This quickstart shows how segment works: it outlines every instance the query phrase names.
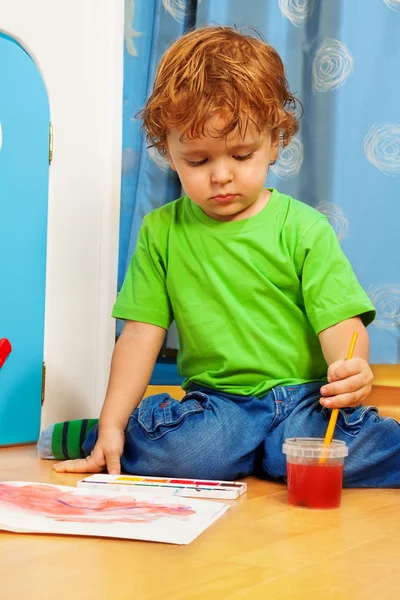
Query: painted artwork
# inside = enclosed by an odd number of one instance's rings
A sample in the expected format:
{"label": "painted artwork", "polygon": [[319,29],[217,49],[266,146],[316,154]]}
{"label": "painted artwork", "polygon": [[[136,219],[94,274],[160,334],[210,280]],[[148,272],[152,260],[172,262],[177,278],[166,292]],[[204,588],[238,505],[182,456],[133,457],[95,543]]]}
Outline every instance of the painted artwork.
{"label": "painted artwork", "polygon": [[184,501],[172,498],[168,499],[152,494],[117,493],[93,489],[86,489],[29,482],[0,482],[0,529],[21,533],[41,533],[108,537],[143,540],[180,544],[189,544],[226,511],[229,505],[205,500],[196,500]]}

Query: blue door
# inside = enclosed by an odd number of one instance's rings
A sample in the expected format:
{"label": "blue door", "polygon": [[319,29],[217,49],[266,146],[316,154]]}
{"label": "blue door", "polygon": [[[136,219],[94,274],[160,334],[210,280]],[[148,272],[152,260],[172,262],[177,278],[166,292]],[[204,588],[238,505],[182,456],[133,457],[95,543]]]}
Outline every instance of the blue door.
{"label": "blue door", "polygon": [[45,284],[49,155],[49,104],[44,84],[35,63],[19,44],[9,37],[0,34],[0,349],[2,353],[0,360],[0,445],[25,443],[37,441],[40,427],[44,326]]}

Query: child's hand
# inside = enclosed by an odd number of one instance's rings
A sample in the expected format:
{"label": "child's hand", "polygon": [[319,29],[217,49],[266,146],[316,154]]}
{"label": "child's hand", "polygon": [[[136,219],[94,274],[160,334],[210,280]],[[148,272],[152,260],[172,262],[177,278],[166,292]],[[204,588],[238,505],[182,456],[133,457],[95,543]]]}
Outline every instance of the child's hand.
{"label": "child's hand", "polygon": [[122,454],[124,445],[124,434],[119,428],[109,428],[101,430],[98,440],[91,454],[85,459],[66,460],[53,466],[54,470],[58,472],[87,473],[98,473],[103,471],[106,466],[109,474],[120,474],[120,458]]}
{"label": "child's hand", "polygon": [[346,361],[344,360],[337,361],[331,364],[328,370],[328,384],[324,385],[320,390],[322,397],[319,402],[324,406],[332,409],[359,405],[365,400],[371,391],[373,379],[373,375],[368,363],[365,359],[359,358],[354,358]]}

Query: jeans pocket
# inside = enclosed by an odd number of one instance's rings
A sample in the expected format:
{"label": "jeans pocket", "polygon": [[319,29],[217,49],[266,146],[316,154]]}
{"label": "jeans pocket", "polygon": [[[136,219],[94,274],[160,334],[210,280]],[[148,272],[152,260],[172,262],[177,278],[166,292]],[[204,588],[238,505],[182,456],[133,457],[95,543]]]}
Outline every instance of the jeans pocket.
{"label": "jeans pocket", "polygon": [[199,392],[190,392],[180,401],[175,400],[167,394],[163,394],[149,397],[142,401],[139,407],[137,417],[139,423],[147,436],[152,439],[159,439],[167,433],[179,427],[189,415],[196,415],[204,412],[209,400],[207,395]]}
{"label": "jeans pocket", "polygon": [[[355,437],[359,434],[367,420],[371,418],[379,419],[378,410],[375,406],[363,406],[361,405],[356,407],[347,407],[339,410],[339,413],[336,425],[336,427],[348,436]],[[323,412],[328,422],[332,411],[331,410],[324,407]]]}

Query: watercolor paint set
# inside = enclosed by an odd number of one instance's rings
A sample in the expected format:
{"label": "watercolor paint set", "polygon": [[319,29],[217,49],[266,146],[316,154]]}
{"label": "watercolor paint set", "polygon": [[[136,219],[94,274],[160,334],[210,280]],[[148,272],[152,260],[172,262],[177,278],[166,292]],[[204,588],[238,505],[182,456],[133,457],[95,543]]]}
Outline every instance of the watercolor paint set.
{"label": "watercolor paint set", "polygon": [[136,475],[118,475],[96,474],[87,477],[77,482],[77,487],[86,488],[111,489],[114,491],[125,491],[134,488],[136,492],[150,492],[159,495],[166,495],[193,498],[205,498],[226,500],[229,499],[236,499],[247,491],[247,483],[230,481],[185,479],[178,478],[158,477],[152,477]]}

